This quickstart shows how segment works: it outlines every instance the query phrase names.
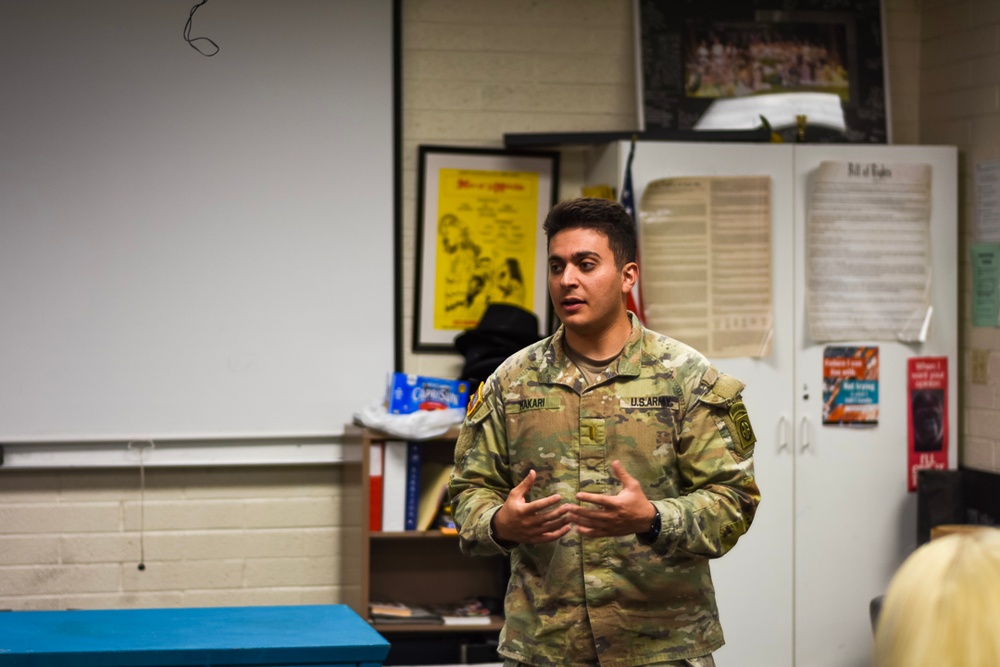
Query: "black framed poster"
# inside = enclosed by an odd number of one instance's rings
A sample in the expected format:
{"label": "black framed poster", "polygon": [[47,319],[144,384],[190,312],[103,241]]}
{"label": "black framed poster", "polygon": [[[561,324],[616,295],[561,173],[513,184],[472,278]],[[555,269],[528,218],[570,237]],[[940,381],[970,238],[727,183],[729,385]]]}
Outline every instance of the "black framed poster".
{"label": "black framed poster", "polygon": [[669,130],[751,130],[766,124],[783,134],[796,130],[802,116],[809,131],[809,140],[869,143],[889,143],[888,116],[880,0],[722,0],[710,3],[687,0],[636,0],[639,40],[640,125],[644,131]]}
{"label": "black framed poster", "polygon": [[413,346],[414,352],[455,352],[454,337],[476,326],[490,303],[507,303],[534,312],[544,329],[548,331],[547,244],[542,224],[557,195],[559,154],[555,152],[422,145],[418,147],[417,241]]}

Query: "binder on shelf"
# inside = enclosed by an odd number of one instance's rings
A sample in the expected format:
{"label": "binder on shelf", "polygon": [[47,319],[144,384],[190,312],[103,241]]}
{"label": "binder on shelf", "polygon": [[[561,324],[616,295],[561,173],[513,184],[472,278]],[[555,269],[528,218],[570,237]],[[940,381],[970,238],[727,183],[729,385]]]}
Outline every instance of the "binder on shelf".
{"label": "binder on shelf", "polygon": [[405,530],[408,450],[408,443],[404,441],[386,440],[384,444],[383,457],[383,486],[382,531],[392,532]]}
{"label": "binder on shelf", "polygon": [[420,492],[421,454],[420,445],[411,441],[407,445],[405,502],[404,525],[404,531],[416,530],[417,526]]}
{"label": "binder on shelf", "polygon": [[370,447],[369,460],[369,531],[377,532],[382,530],[383,486],[383,443],[372,443]]}

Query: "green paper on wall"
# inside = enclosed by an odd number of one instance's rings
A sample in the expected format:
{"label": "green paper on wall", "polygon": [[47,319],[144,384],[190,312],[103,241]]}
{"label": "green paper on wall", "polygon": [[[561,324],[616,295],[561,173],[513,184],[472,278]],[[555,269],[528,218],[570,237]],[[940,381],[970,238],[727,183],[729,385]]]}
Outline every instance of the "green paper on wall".
{"label": "green paper on wall", "polygon": [[971,248],[972,274],[972,323],[974,327],[995,327],[1000,326],[1000,243],[976,243]]}

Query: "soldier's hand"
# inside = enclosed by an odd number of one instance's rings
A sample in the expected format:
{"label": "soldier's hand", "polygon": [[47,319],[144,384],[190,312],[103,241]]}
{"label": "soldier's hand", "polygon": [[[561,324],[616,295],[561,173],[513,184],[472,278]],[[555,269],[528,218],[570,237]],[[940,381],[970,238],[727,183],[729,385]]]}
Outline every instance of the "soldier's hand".
{"label": "soldier's hand", "polygon": [[561,504],[561,495],[555,494],[538,500],[527,502],[526,497],[536,480],[536,472],[532,469],[528,474],[509,494],[502,507],[494,514],[492,526],[494,538],[500,542],[533,544],[555,541],[567,533],[571,527],[568,521],[569,504]]}
{"label": "soldier's hand", "polygon": [[578,532],[582,535],[590,537],[604,537],[628,535],[647,531],[656,512],[655,508],[645,495],[638,481],[627,472],[619,461],[615,460],[612,464],[613,475],[622,482],[623,488],[617,495],[606,495],[580,492],[575,495],[580,505],[569,505],[570,520],[577,525]]}

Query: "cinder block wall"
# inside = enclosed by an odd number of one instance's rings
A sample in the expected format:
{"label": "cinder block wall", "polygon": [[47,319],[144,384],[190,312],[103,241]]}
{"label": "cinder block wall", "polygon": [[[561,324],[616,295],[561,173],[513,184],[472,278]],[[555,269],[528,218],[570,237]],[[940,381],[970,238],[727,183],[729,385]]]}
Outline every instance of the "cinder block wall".
{"label": "cinder block wall", "polygon": [[[920,98],[920,142],[958,145],[960,155],[960,210],[962,234],[960,248],[961,347],[962,367],[953,371],[961,373],[961,461],[965,466],[1000,474],[1000,328],[971,327],[971,273],[968,248],[974,241],[976,211],[974,179],[975,166],[978,162],[1000,159],[1000,3],[995,0],[922,0],[922,22]],[[990,372],[986,384],[973,383],[971,371],[973,349],[988,354]]]}
{"label": "cinder block wall", "polygon": [[41,609],[306,604],[356,601],[358,597],[360,489],[355,467],[316,466],[268,468],[145,469],[143,492],[138,469],[11,472],[0,473],[0,609]]}
{"label": "cinder block wall", "polygon": [[[138,572],[141,516],[138,470],[21,472],[0,470],[0,609],[36,609],[273,604],[352,602],[357,598],[359,489],[346,467],[320,466],[268,468],[147,469],[143,536],[146,570]],[[403,0],[403,70],[405,285],[404,332],[412,330],[417,144],[501,146],[504,132],[635,130],[636,106],[631,0]],[[886,20],[892,81],[893,131],[897,143],[931,142],[918,135],[918,88],[925,84],[919,73],[921,11],[916,0],[887,0]],[[449,376],[460,370],[460,357],[405,354],[405,370]],[[563,155],[561,199],[579,194],[583,155]],[[986,11],[995,0],[982,0],[978,4]],[[925,13],[937,4],[923,0]]]}

